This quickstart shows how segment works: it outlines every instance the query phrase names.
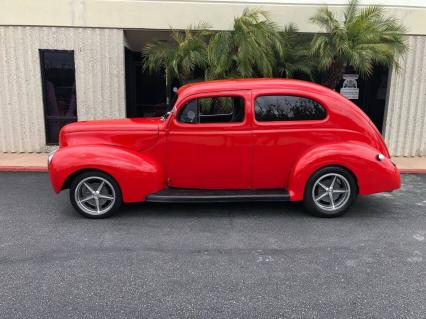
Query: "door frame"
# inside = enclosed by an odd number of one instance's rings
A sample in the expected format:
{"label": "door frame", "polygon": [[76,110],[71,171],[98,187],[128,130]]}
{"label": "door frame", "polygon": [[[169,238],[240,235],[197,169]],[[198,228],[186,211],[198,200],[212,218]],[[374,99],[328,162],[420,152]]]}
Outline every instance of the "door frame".
{"label": "door frame", "polygon": [[[179,133],[191,135],[191,134],[196,135],[200,133],[205,133],[209,131],[214,131],[217,135],[223,130],[223,134],[248,135],[250,140],[252,140],[253,134],[252,130],[253,124],[252,89],[248,89],[246,90],[234,90],[202,92],[186,96],[177,102],[172,111],[166,124],[166,170],[168,177],[168,184],[176,187],[171,179],[171,164],[174,160],[171,155],[170,146],[170,135],[174,133],[180,134]],[[217,97],[226,97],[228,96],[244,98],[244,119],[242,122],[232,123],[182,123],[177,120],[185,105],[192,100],[200,98]],[[249,183],[248,188],[252,188],[252,157],[253,153],[252,148],[252,143],[248,144],[249,149],[248,168],[249,166],[248,177]]]}

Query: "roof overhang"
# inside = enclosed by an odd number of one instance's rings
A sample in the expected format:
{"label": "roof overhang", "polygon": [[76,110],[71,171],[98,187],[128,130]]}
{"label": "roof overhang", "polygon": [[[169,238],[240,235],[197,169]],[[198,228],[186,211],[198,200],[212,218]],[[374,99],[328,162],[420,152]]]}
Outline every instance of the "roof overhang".
{"label": "roof overhang", "polygon": [[[143,0],[93,0],[89,1],[77,0],[45,0],[41,1],[27,0],[3,0],[0,12],[0,25],[47,26],[82,27],[165,30],[172,28],[183,29],[192,24],[202,21],[208,23],[214,29],[228,29],[232,27],[232,21],[234,17],[240,15],[245,7],[256,7],[271,12],[271,16],[278,24],[283,25],[293,22],[297,24],[301,32],[315,32],[319,30],[308,20],[317,9],[327,3],[334,10],[340,12],[347,0],[263,0],[173,0],[166,1],[162,0],[153,1]],[[426,35],[426,3],[422,0],[413,0],[409,1],[397,0],[363,0],[362,4],[369,4],[373,3],[385,5],[389,12],[399,18],[407,27],[410,34]]]}

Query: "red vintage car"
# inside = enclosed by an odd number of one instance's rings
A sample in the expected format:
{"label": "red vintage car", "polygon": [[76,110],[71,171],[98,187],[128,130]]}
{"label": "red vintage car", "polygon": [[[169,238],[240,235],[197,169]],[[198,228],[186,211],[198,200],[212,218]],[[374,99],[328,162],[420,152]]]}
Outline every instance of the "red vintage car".
{"label": "red vintage car", "polygon": [[339,94],[322,86],[304,81],[281,79],[246,79],[203,82],[183,86],[178,91],[176,100],[167,114],[160,118],[149,118],[85,121],[67,125],[61,130],[58,150],[49,156],[49,171],[54,190],[70,189],[70,200],[77,211],[85,217],[96,218],[106,217],[117,211],[122,203],[147,201],[152,202],[220,202],[251,201],[302,201],[309,212],[317,216],[332,217],[340,215],[348,209],[357,196],[394,190],[400,188],[400,176],[377,129],[365,114],[354,104]]}

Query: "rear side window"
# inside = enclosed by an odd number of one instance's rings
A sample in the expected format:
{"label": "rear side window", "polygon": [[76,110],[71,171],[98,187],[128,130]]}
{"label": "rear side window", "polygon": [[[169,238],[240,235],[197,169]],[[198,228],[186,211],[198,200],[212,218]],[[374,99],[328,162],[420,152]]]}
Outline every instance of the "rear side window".
{"label": "rear side window", "polygon": [[308,98],[296,96],[284,95],[272,95],[270,96],[260,96],[256,98],[255,105],[255,117],[257,121],[290,121],[313,120],[323,120],[326,116],[326,111],[319,103]]}
{"label": "rear side window", "polygon": [[196,99],[192,100],[185,105],[178,118],[178,122],[189,123],[229,123],[242,122],[244,119],[244,99],[240,97],[223,96],[225,97],[209,97]]}

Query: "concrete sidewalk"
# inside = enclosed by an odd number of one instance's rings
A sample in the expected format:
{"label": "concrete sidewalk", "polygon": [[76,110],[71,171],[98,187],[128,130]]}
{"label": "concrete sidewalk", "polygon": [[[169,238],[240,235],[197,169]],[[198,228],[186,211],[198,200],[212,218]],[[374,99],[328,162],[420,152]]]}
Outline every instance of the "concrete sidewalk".
{"label": "concrete sidewalk", "polygon": [[0,153],[0,171],[47,171],[47,161],[48,153]]}
{"label": "concrete sidewalk", "polygon": [[393,162],[395,163],[402,173],[422,173],[426,174],[426,157],[392,157]]}
{"label": "concrete sidewalk", "polygon": [[[0,153],[0,171],[47,171],[47,153]],[[391,159],[395,162],[402,173],[426,173],[426,157],[394,157]]]}

